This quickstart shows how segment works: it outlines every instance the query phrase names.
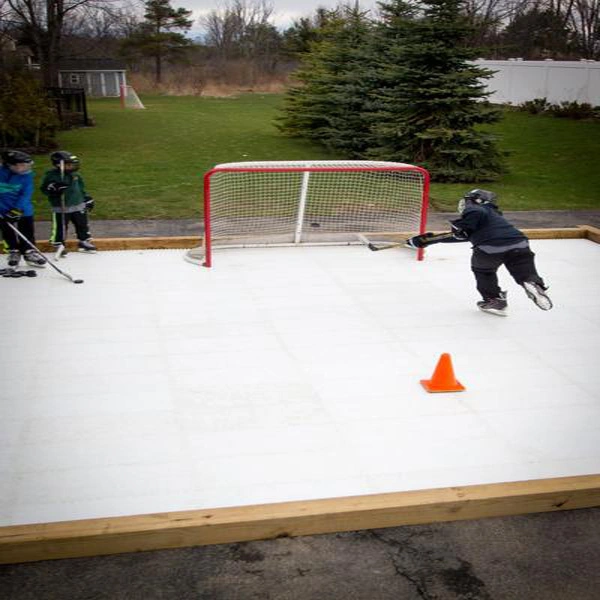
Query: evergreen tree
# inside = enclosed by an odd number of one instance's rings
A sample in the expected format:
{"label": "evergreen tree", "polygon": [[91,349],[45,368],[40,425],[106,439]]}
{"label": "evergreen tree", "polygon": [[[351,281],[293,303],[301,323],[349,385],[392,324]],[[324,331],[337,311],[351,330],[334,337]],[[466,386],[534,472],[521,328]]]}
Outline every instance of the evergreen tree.
{"label": "evergreen tree", "polygon": [[547,58],[558,58],[568,56],[572,43],[572,35],[565,22],[564,16],[549,9],[543,10],[537,6],[530,10],[516,15],[512,21],[507,26],[502,34],[501,39],[508,50],[527,60],[537,60]]}
{"label": "evergreen tree", "polygon": [[283,115],[278,121],[280,130],[289,135],[309,138],[320,142],[330,148],[344,151],[349,158],[359,157],[365,150],[367,127],[363,117],[368,97],[369,79],[362,73],[368,61],[369,41],[372,25],[366,14],[356,5],[341,7],[331,13],[323,28],[321,39],[312,43],[309,52],[303,56],[301,67],[293,76],[300,84],[289,89],[284,100]]}
{"label": "evergreen tree", "polygon": [[321,7],[316,9],[314,15],[310,17],[303,17],[293,21],[291,26],[283,32],[283,50],[289,56],[295,58],[302,54],[310,51],[310,46],[322,38],[324,27],[329,19],[331,13],[326,9]]}
{"label": "evergreen tree", "polygon": [[422,0],[423,13],[416,18],[405,2],[398,0],[380,6],[383,18],[378,34],[381,57],[376,67],[383,84],[373,95],[373,109],[368,116],[373,134],[367,154],[370,158],[414,163],[427,168],[435,181],[463,181],[468,182],[494,180],[504,169],[504,160],[496,147],[494,137],[479,127],[498,121],[502,112],[489,104],[483,81],[493,73],[470,63],[478,51],[465,46],[471,31],[460,11],[463,0]]}
{"label": "evergreen tree", "polygon": [[145,5],[146,11],[144,17],[144,21],[133,35],[123,42],[121,50],[124,55],[139,54],[143,56],[153,58],[155,63],[155,75],[157,84],[161,82],[162,74],[162,65],[165,60],[173,61],[181,58],[184,51],[192,43],[182,33],[178,33],[172,30],[181,30],[188,31],[192,25],[192,21],[188,19],[193,12],[182,8],[173,8],[168,0],[146,0]]}

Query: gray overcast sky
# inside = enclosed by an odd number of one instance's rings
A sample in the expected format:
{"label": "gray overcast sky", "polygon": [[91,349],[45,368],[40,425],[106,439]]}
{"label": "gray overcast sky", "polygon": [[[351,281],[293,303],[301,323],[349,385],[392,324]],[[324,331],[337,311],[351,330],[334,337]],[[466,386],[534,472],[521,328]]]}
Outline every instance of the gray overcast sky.
{"label": "gray overcast sky", "polygon": [[[333,8],[339,4],[341,0],[266,0],[267,4],[273,7],[273,15],[271,21],[278,27],[286,27],[290,25],[292,20],[304,16],[312,15],[318,7]],[[200,33],[200,28],[198,24],[199,17],[221,7],[226,6],[228,0],[171,0],[171,5],[175,8],[181,7],[193,11],[194,25],[192,29],[192,35]],[[375,6],[377,0],[361,0],[360,5],[366,9]],[[252,5],[252,0],[247,0],[248,4]]]}

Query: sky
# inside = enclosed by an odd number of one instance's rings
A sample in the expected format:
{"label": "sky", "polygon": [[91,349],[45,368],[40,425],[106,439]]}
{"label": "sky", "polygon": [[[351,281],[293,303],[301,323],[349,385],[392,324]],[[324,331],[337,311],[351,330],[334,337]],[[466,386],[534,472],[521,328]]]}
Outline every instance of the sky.
{"label": "sky", "polygon": [[[341,0],[264,0],[267,4],[273,7],[272,22],[279,28],[288,28],[294,19],[314,14],[315,10],[320,7],[332,9],[338,5]],[[183,8],[193,11],[194,26],[191,33],[197,35],[201,33],[201,28],[198,24],[198,19],[204,15],[227,5],[227,0],[171,0],[171,5],[175,8]],[[360,5],[366,9],[375,6],[376,0],[360,0]],[[253,0],[247,0],[248,5],[252,5]]]}

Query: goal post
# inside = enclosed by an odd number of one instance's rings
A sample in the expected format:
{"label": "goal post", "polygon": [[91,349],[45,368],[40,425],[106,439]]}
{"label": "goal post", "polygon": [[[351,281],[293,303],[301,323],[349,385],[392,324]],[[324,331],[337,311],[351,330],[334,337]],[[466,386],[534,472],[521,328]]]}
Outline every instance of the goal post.
{"label": "goal post", "polygon": [[[241,247],[364,244],[364,237],[374,233],[391,236],[400,233],[411,235],[425,232],[428,205],[429,175],[425,169],[410,164],[378,161],[268,161],[219,164],[204,175],[204,233],[202,247],[191,249],[186,256],[186,260],[211,267],[213,249],[221,247]],[[423,259],[423,250],[416,253],[419,260]]]}
{"label": "goal post", "polygon": [[132,86],[123,83],[120,87],[120,94],[121,108],[140,109],[144,109],[145,107],[141,101],[139,97]]}

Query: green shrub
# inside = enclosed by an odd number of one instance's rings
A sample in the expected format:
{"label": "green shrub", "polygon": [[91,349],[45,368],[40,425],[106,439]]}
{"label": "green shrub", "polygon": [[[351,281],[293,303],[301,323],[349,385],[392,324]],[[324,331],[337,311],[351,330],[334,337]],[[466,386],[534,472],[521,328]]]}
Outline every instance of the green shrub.
{"label": "green shrub", "polygon": [[596,119],[600,118],[600,106],[593,106],[588,103],[580,103],[576,101],[564,101],[559,104],[553,104],[548,102],[546,98],[537,98],[530,101],[527,101],[517,106],[517,110],[525,112],[534,115],[542,114],[551,115],[560,118],[565,118],[577,120],[586,119]]}
{"label": "green shrub", "polygon": [[0,141],[3,147],[25,148],[31,151],[41,151],[55,146],[55,137],[58,124],[58,120],[55,111],[49,102],[43,89],[30,73],[21,71],[0,75]]}
{"label": "green shrub", "polygon": [[548,110],[551,105],[546,98],[537,98],[518,105],[519,110],[521,110],[530,114],[540,114]]}
{"label": "green shrub", "polygon": [[588,103],[580,103],[576,101],[564,101],[559,104],[554,104],[549,108],[549,112],[556,117],[573,119],[577,120],[595,118],[595,111],[593,106]]}

